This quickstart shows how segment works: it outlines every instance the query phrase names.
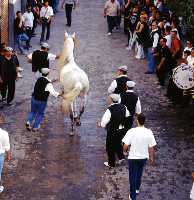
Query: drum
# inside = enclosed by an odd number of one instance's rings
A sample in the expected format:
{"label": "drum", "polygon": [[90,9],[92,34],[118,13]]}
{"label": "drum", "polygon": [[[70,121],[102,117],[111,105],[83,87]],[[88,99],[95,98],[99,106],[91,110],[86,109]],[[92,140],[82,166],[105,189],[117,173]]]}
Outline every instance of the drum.
{"label": "drum", "polygon": [[194,73],[193,69],[189,66],[183,63],[183,64],[180,65],[173,70],[173,74],[172,76],[173,80],[177,87],[184,90],[189,89],[193,87],[194,87],[194,81],[193,76],[194,78]]}

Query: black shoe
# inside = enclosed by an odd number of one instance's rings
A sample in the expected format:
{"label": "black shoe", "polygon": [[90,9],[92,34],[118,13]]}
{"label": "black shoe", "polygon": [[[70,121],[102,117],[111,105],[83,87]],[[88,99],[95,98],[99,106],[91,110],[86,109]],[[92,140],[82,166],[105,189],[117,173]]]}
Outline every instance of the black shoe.
{"label": "black shoe", "polygon": [[146,71],[145,74],[154,74],[154,72]]}

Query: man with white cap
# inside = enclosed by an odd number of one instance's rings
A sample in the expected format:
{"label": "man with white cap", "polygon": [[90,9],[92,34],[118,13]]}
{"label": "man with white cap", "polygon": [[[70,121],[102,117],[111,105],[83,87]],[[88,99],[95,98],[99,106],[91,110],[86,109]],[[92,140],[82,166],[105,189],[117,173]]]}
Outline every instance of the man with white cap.
{"label": "man with white cap", "polygon": [[[31,111],[28,115],[26,125],[27,130],[31,131],[38,131],[40,127],[40,124],[44,116],[44,113],[46,108],[49,95],[50,94],[55,97],[63,96],[62,95],[63,93],[56,92],[54,88],[53,87],[51,80],[47,79],[49,78],[47,77],[50,71],[50,69],[48,68],[42,68],[41,70],[42,76],[36,81],[32,95],[31,104]],[[34,124],[33,122],[34,120]]]}
{"label": "man with white cap", "polygon": [[32,73],[33,71],[36,75],[36,77],[40,77],[41,73],[41,69],[44,68],[49,68],[49,61],[53,61],[59,58],[59,55],[54,55],[56,54],[49,53],[49,47],[48,43],[42,43],[41,48],[40,50],[36,50],[32,53],[28,55],[28,62],[32,63]]}
{"label": "man with white cap", "polygon": [[122,94],[120,93],[125,92],[126,86],[126,82],[129,81],[130,81],[130,80],[127,75],[128,68],[126,67],[128,66],[120,66],[117,70],[117,77],[111,84],[108,89],[108,93],[111,94],[111,93]]}
{"label": "man with white cap", "polygon": [[134,81],[127,81],[126,84],[126,92],[121,94],[121,104],[125,105],[129,111],[130,112],[130,116],[126,118],[125,123],[125,128],[126,132],[132,127],[134,118],[134,115],[137,115],[141,113],[141,104],[138,96],[134,91],[133,89],[135,86],[136,85]]}
{"label": "man with white cap", "polygon": [[108,97],[108,108],[104,114],[100,122],[97,123],[98,126],[106,128],[107,132],[106,145],[106,149],[108,157],[108,162],[104,162],[104,165],[108,167],[115,167],[115,155],[117,154],[119,161],[120,164],[124,159],[124,158],[122,146],[122,142],[121,141],[125,133],[124,130],[124,126],[125,118],[129,116],[129,112],[125,106],[119,103],[120,101],[120,95],[116,94],[110,94]]}

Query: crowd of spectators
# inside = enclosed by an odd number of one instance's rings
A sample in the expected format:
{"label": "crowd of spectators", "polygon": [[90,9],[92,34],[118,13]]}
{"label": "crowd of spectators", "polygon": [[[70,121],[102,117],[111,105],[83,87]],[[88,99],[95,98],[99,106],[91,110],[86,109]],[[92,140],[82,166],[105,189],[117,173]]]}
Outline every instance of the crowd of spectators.
{"label": "crowd of spectators", "polygon": [[119,28],[120,20],[120,16],[124,15],[124,33],[128,35],[127,40],[126,50],[130,51],[134,50],[136,59],[147,59],[147,70],[144,74],[149,75],[156,74],[158,81],[158,89],[163,88],[167,90],[166,95],[173,104],[180,104],[184,106],[191,104],[193,110],[191,115],[194,115],[194,89],[184,90],[179,89],[174,83],[172,78],[173,70],[182,63],[185,63],[194,69],[194,54],[193,41],[185,36],[182,32],[180,24],[179,16],[178,16],[170,10],[165,2],[161,0],[112,0],[108,0],[105,5],[105,11],[104,13],[107,18],[108,26],[108,36],[112,35],[112,30]]}

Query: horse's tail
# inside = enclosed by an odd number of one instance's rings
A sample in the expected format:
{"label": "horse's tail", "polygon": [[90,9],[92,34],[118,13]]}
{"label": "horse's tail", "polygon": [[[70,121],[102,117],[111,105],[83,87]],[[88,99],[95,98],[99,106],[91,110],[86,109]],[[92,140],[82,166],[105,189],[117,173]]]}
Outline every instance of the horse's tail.
{"label": "horse's tail", "polygon": [[63,112],[68,113],[69,111],[71,102],[73,102],[79,95],[82,89],[82,86],[80,82],[78,82],[73,89],[74,90],[72,90],[68,93],[63,95],[64,98],[62,102],[62,106]]}

